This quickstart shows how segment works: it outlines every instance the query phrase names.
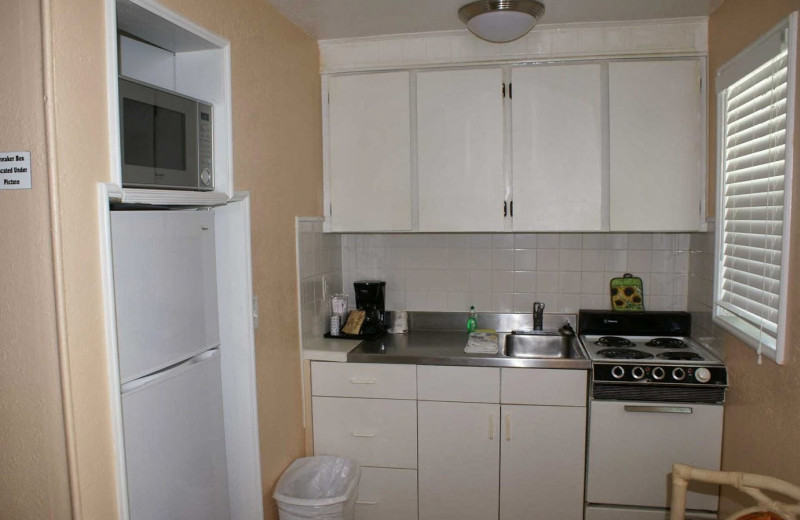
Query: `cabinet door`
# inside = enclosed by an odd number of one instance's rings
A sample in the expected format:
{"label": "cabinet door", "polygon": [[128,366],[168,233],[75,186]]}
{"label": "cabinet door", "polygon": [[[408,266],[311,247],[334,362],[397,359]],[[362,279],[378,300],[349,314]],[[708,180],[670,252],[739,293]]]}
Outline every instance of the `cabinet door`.
{"label": "cabinet door", "polygon": [[609,64],[610,170],[610,225],[612,231],[682,231],[697,230],[703,222],[702,205],[704,186],[705,158],[703,154],[705,141],[703,92],[701,87],[702,69],[700,60],[672,60],[664,61],[613,63]]}
{"label": "cabinet door", "polygon": [[503,119],[502,78],[500,69],[480,69],[472,70],[420,72],[417,76],[417,105],[418,195],[419,231],[502,231],[504,222]]}
{"label": "cabinet door", "polygon": [[329,186],[331,231],[391,231],[411,229],[410,91],[408,72],[382,73],[331,77],[328,84],[329,100]]}
{"label": "cabinet door", "polygon": [[517,520],[525,518],[548,518],[581,519],[583,514],[586,407],[577,407],[503,405],[502,410],[502,421],[500,497],[500,520]]}
{"label": "cabinet door", "polygon": [[498,511],[499,457],[499,406],[491,404],[438,402],[419,401],[418,406],[418,444],[419,520],[486,520],[497,519]]}
{"label": "cabinet door", "polygon": [[512,126],[513,146],[512,164],[513,178],[513,226],[515,231],[603,231],[605,221],[607,182],[603,174],[603,79],[600,65],[585,65],[562,65],[515,68],[513,72]]}

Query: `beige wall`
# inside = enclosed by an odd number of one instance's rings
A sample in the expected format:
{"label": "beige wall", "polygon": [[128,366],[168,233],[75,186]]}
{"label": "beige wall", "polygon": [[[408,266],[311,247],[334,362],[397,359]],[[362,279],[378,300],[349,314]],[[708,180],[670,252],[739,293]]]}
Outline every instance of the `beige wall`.
{"label": "beige wall", "polygon": [[235,189],[251,191],[251,204],[254,294],[259,297],[260,327],[256,332],[256,346],[262,478],[265,490],[265,519],[278,518],[271,495],[274,483],[291,461],[305,454],[302,408],[297,310],[295,243],[295,216],[322,216],[322,153],[319,60],[316,41],[298,29],[264,0],[167,0],[165,4],[210,30],[231,40]]}
{"label": "beige wall", "polygon": [[[293,459],[304,454],[301,409],[296,302],[294,238],[294,215],[321,215],[321,121],[317,42],[291,24],[264,0],[170,0],[163,3],[201,25],[231,40],[232,67],[235,189],[251,191],[254,292],[260,299],[261,327],[256,333],[259,415],[266,518],[277,518],[270,496],[275,479]],[[82,519],[116,519],[116,497],[107,382],[99,257],[96,182],[108,180],[108,141],[103,30],[104,15],[102,0],[52,0],[58,164],[60,199],[59,226],[63,239],[64,290],[75,443]]]}
{"label": "beige wall", "polygon": [[[766,358],[761,366],[757,366],[755,352],[731,336],[725,336],[725,353],[730,375],[730,386],[726,408],[723,448],[723,469],[761,473],[785,479],[800,485],[800,450],[798,446],[800,427],[800,321],[800,247],[800,158],[800,126],[795,118],[794,206],[788,307],[789,325],[787,349],[788,362],[781,367]],[[726,0],[709,18],[709,55],[710,77],[714,77],[719,66],[723,64],[794,10],[800,9],[800,0]],[[724,516],[732,512],[739,497],[728,491],[723,491],[722,510]],[[715,135],[715,103],[712,95],[710,99],[710,143]],[[709,171],[714,172],[714,147],[710,145]],[[800,95],[794,105],[800,108]]]}
{"label": "beige wall", "polygon": [[0,515],[4,520],[27,519],[70,519],[70,507],[58,361],[47,180],[42,76],[41,27],[39,3],[28,0],[8,0],[3,2],[3,16],[8,20],[0,34],[0,70],[5,71],[0,87],[0,151],[31,151],[32,190],[0,191],[0,363],[0,507]]}

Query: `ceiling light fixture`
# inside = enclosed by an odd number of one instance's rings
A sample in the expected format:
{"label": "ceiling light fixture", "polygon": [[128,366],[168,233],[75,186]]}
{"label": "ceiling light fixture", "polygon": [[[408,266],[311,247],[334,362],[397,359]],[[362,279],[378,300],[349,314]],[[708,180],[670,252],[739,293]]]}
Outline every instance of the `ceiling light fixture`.
{"label": "ceiling light fixture", "polygon": [[473,34],[489,42],[502,43],[513,41],[527,34],[534,26],[544,13],[545,7],[541,2],[534,0],[477,0],[461,7],[458,12],[459,18]]}

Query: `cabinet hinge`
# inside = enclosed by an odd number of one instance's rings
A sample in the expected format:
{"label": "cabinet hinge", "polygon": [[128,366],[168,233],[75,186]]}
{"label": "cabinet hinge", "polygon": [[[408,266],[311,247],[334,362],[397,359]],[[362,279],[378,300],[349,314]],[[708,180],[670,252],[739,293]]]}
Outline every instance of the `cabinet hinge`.
{"label": "cabinet hinge", "polygon": [[509,99],[513,99],[513,91],[512,89],[513,85],[510,81],[508,88],[509,94]]}
{"label": "cabinet hinge", "polygon": [[504,201],[503,208],[503,216],[506,217],[508,216],[508,202],[506,201]]}
{"label": "cabinet hinge", "polygon": [[502,97],[505,98],[506,87],[505,84],[506,83],[502,83]]}

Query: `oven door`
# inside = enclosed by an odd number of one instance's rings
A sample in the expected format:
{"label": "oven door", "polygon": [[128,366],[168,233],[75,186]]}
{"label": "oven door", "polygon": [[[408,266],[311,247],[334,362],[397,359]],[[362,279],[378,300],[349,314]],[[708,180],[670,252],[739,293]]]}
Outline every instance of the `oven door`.
{"label": "oven door", "polygon": [[[671,488],[671,468],[674,463],[682,463],[713,470],[720,470],[723,409],[721,405],[669,403],[656,403],[592,400],[590,404],[590,426],[588,446],[587,487],[587,503],[669,508],[669,492]],[[718,487],[696,483],[690,483],[686,509],[713,511],[718,510]]]}

